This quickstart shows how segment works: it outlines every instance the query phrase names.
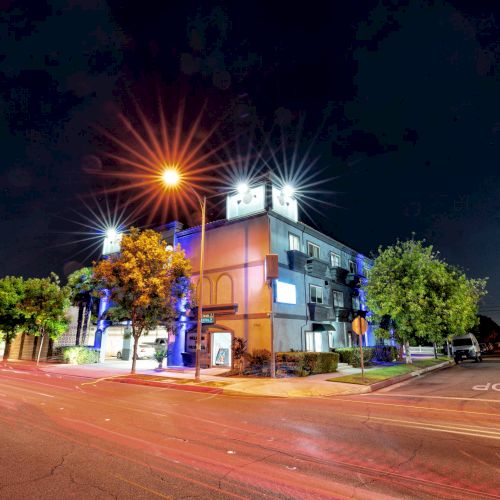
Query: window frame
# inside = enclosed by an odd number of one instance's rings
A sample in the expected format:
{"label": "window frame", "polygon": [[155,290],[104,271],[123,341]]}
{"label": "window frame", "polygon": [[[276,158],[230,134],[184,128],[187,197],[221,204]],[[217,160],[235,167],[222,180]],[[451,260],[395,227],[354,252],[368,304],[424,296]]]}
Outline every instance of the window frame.
{"label": "window frame", "polygon": [[[357,266],[355,261],[351,259],[348,260],[348,264],[349,272],[352,274],[357,274]],[[354,270],[351,269],[351,263],[352,265],[352,266]]]}
{"label": "window frame", "polygon": [[[344,308],[345,306],[344,295],[342,291],[336,290],[332,290],[332,294],[333,302],[334,307]],[[336,297],[340,296],[341,298],[341,303],[339,304],[337,303],[336,298]]]}
{"label": "window frame", "polygon": [[[324,298],[323,287],[318,285],[312,284],[310,282],[309,287],[309,301],[312,303],[323,305],[324,303]],[[317,301],[318,300],[313,300],[312,290],[313,288],[321,290],[321,302]],[[317,295],[316,294],[315,299],[317,299]]]}
{"label": "window frame", "polygon": [[[330,267],[341,267],[341,255],[333,251],[330,251],[329,255],[330,257]],[[338,264],[336,265],[333,264],[333,259],[331,258],[335,256],[337,259]]]}
{"label": "window frame", "polygon": [[[301,247],[300,236],[298,236],[294,233],[290,232],[288,232],[288,249],[291,250],[295,250],[300,251],[301,249]],[[298,243],[298,248],[292,248],[291,242],[292,238]]]}
{"label": "window frame", "polygon": [[[307,241],[307,255],[312,258],[320,259],[320,254],[321,256],[320,250],[320,246],[310,241]],[[313,247],[317,249],[317,256],[313,255],[311,255],[309,249],[311,247]]]}

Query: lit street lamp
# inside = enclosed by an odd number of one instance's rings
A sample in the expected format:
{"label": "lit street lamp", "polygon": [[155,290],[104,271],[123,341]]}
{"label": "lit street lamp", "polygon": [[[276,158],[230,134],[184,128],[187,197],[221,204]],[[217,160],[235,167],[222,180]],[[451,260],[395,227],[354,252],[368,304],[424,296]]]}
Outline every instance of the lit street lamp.
{"label": "lit street lamp", "polygon": [[[201,342],[202,318],[203,286],[204,260],[205,238],[206,204],[206,197],[201,198],[195,189],[191,185],[187,184],[196,197],[200,206],[202,218],[201,225],[200,259],[199,282],[198,304],[197,313],[197,333],[196,340],[195,363],[195,379],[198,383],[200,380]],[[165,186],[169,188],[176,188],[182,180],[182,176],[175,167],[167,167],[162,174],[162,181]]]}

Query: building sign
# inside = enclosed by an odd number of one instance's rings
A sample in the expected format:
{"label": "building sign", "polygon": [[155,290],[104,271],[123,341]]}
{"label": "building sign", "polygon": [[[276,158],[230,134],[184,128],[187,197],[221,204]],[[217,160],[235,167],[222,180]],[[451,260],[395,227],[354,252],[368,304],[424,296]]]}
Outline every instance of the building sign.
{"label": "building sign", "polygon": [[288,304],[297,304],[296,295],[296,285],[287,283],[277,280],[276,281],[276,302]]}
{"label": "building sign", "polygon": [[257,186],[238,193],[227,197],[227,211],[226,215],[228,220],[249,215],[263,211],[265,208],[265,184]]}
{"label": "building sign", "polygon": [[289,193],[282,189],[277,188],[276,186],[272,186],[272,207],[273,211],[295,222],[299,221],[298,220],[298,207],[297,200]]}
{"label": "building sign", "polygon": [[201,323],[204,324],[214,324],[215,322],[214,314],[210,313],[204,313],[202,314]]}

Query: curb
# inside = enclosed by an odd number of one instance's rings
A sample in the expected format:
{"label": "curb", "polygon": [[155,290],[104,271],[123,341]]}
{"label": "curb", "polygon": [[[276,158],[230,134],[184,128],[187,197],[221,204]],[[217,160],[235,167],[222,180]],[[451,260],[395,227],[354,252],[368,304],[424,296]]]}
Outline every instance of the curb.
{"label": "curb", "polygon": [[369,385],[370,389],[368,392],[373,392],[383,388],[403,382],[411,379],[417,377],[424,375],[430,372],[447,368],[448,368],[454,365],[450,362],[446,361],[441,364],[429,367],[424,368],[421,370],[402,375]]}
{"label": "curb", "polygon": [[185,384],[178,384],[165,382],[155,381],[150,381],[137,379],[127,378],[122,378],[120,379],[117,378],[113,379],[107,379],[112,382],[146,386],[159,387],[177,390],[182,390],[194,392],[199,392],[215,394],[221,394],[225,391],[221,388],[213,387],[197,386]]}

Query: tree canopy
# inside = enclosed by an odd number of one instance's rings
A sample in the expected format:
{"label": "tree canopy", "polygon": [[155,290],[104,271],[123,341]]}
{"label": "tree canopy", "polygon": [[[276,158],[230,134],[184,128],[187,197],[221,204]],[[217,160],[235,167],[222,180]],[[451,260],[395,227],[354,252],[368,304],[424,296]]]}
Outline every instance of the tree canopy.
{"label": "tree canopy", "polygon": [[25,280],[25,293],[21,306],[26,319],[26,328],[29,333],[33,335],[42,337],[39,348],[38,361],[40,357],[40,354],[44,339],[48,337],[52,339],[56,339],[65,332],[68,326],[68,321],[66,314],[70,305],[70,291],[68,287],[60,285],[59,277],[52,272],[48,278],[33,278]]}
{"label": "tree canopy", "polygon": [[25,316],[22,307],[22,302],[24,298],[25,288],[25,283],[22,277],[7,276],[0,279],[0,338],[3,337],[5,341],[5,347],[3,357],[4,361],[8,359],[12,342],[25,323]]}
{"label": "tree canopy", "polygon": [[412,362],[409,353],[409,344],[413,341],[440,342],[447,338],[470,331],[476,325],[478,300],[485,294],[486,279],[468,279],[461,270],[448,264],[440,259],[431,246],[426,246],[423,241],[411,240],[399,241],[394,245],[379,249],[378,255],[374,260],[374,264],[368,273],[368,280],[364,286],[366,294],[367,306],[372,314],[372,319],[378,327],[376,331],[379,336],[386,337],[390,335],[388,324],[399,343],[407,346],[407,361]]}
{"label": "tree canopy", "polygon": [[123,236],[121,243],[121,252],[100,261],[94,265],[94,277],[99,283],[99,287],[108,291],[110,299],[114,305],[113,316],[121,320],[130,319],[134,341],[132,373],[135,372],[138,341],[141,335],[154,328],[162,321],[169,322],[178,315],[178,307],[182,301],[189,298],[191,267],[189,261],[180,247],[172,249],[166,245],[160,234],[152,230],[141,231],[134,228],[128,234]]}

